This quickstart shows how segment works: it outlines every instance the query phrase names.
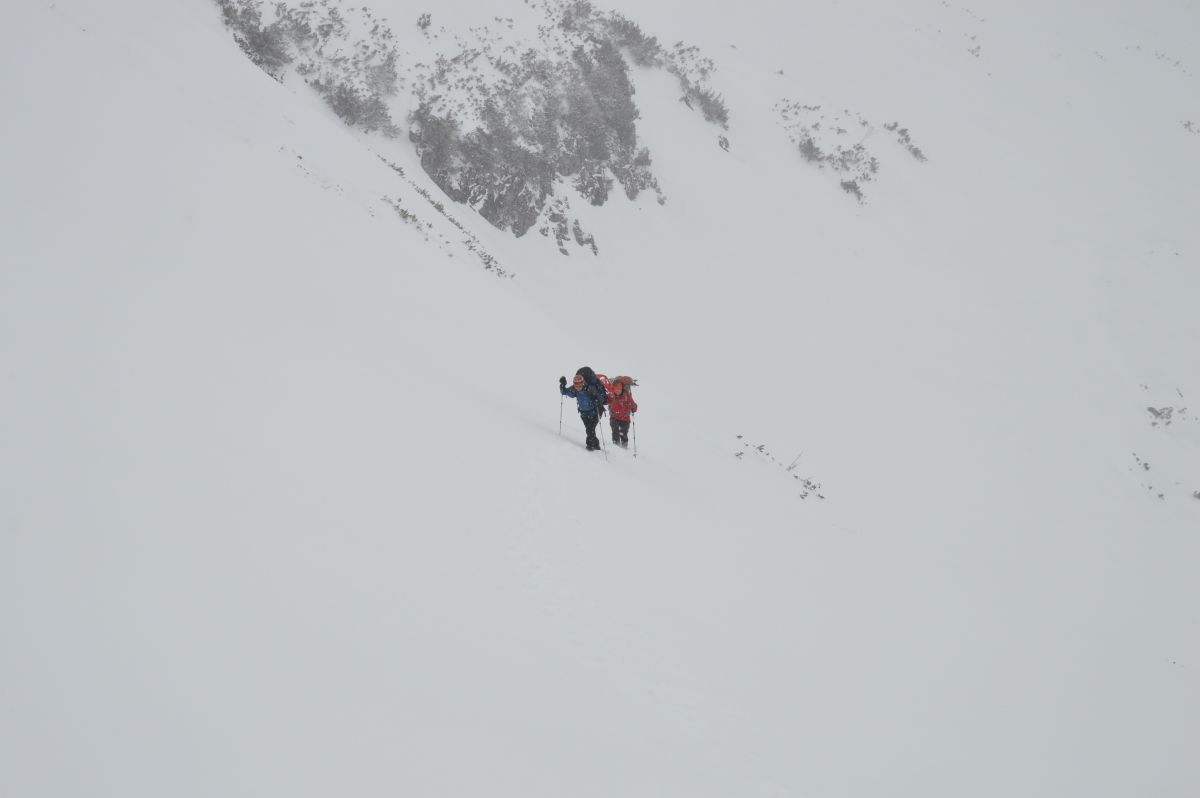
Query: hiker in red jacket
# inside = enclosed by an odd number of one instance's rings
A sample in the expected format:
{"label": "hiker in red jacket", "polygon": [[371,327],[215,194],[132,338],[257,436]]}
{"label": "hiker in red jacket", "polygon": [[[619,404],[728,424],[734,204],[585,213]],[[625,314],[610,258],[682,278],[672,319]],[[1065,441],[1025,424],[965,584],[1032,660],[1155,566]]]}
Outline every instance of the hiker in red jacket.
{"label": "hiker in red jacket", "polygon": [[624,448],[628,448],[629,432],[632,414],[637,412],[638,407],[632,396],[631,389],[637,382],[628,376],[618,376],[611,381],[611,391],[609,399],[610,421],[613,443]]}

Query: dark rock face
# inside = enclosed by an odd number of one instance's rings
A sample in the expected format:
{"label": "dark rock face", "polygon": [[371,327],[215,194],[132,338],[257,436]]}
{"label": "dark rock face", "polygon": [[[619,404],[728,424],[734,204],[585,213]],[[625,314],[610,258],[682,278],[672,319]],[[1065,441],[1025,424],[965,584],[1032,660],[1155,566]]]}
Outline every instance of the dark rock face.
{"label": "dark rock face", "polygon": [[[680,80],[686,102],[698,104],[707,119],[723,125],[728,120],[722,100],[702,85],[713,66],[693,49],[680,46],[669,52],[622,16],[599,12],[586,1],[545,5],[546,24],[539,28],[542,47],[518,52],[509,46],[496,56],[490,40],[482,38],[478,47],[463,50],[451,59],[442,58],[419,83],[419,106],[410,119],[410,138],[419,153],[424,170],[455,201],[469,204],[493,225],[521,236],[536,225],[543,234],[575,227],[577,244],[596,250],[595,239],[583,232],[577,219],[568,226],[569,203],[564,196],[551,203],[557,185],[566,184],[592,205],[604,205],[617,185],[632,200],[645,191],[653,191],[659,204],[666,200],[651,170],[651,153],[639,145],[636,124],[640,117],[630,76],[630,64],[667,69]],[[496,77],[486,81],[478,77],[481,67]],[[568,236],[555,232],[561,251]]]}

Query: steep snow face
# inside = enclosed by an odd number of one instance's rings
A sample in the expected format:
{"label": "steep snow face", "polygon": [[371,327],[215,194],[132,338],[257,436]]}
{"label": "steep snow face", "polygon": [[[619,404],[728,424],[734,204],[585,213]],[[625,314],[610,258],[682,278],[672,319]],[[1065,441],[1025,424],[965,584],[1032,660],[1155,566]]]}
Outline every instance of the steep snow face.
{"label": "steep snow face", "polygon": [[[439,192],[410,141],[346,128],[320,94],[289,74],[273,81],[241,54],[215,5],[61,0],[15,8],[3,75],[0,314],[0,793],[29,796],[428,794],[461,795],[1187,795],[1197,782],[1200,539],[1197,277],[1197,10],[1172,3],[1096,9],[1094,4],[755,2],[718,13],[677,2],[615,5],[649,35],[697,46],[715,65],[707,84],[728,103],[728,130],[683,104],[677,75],[631,64],[638,137],[661,190],[571,208],[599,250],[503,231]],[[476,27],[535,38],[539,8],[451,0],[425,10],[384,2],[369,10],[394,31],[400,73]],[[582,365],[639,378],[638,450],[591,454],[555,383]],[[387,100],[390,119],[402,125],[417,96],[403,90]]]}

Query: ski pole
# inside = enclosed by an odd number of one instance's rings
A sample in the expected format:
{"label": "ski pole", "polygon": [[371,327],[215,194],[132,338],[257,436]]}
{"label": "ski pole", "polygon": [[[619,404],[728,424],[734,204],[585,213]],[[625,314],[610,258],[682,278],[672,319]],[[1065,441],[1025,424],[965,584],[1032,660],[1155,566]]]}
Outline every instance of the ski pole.
{"label": "ski pole", "polygon": [[560,393],[560,413],[559,434],[560,438],[562,435],[563,413],[563,406],[564,398]]}
{"label": "ski pole", "polygon": [[596,410],[597,418],[597,430],[606,461],[607,462],[609,458],[607,448],[605,441],[605,436],[600,426],[601,425],[602,415],[600,412],[600,408],[598,405]]}
{"label": "ski pole", "polygon": [[636,424],[636,420],[631,416],[631,422],[633,442],[633,448],[634,450],[633,455],[635,459],[637,456],[637,447]]}

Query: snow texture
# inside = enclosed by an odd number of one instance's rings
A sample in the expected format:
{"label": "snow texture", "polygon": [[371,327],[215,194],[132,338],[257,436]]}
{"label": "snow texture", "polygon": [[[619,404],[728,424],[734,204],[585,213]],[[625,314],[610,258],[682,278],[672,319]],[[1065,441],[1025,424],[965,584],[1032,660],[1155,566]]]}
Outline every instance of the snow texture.
{"label": "snow texture", "polygon": [[[271,77],[245,57],[214,2],[32,0],[12,5],[0,72],[0,220],[0,796],[176,796],[731,796],[1187,798],[1200,786],[1200,227],[1198,219],[1200,8],[1183,2],[780,2],[757,0],[725,8],[672,0],[611,6],[669,47],[681,40],[715,64],[706,84],[727,103],[728,128],[706,123],[667,70],[630,62],[639,136],[661,191],[570,204],[579,238],[565,258],[537,234],[517,238],[440,193],[406,136],[347,126],[320,93],[286,68]],[[476,29],[536,42],[541,5],[452,0],[425,7],[380,0],[369,11],[394,33],[400,90],[385,102],[400,129],[416,106],[412,73]],[[582,425],[556,384],[582,366],[638,378],[637,450],[584,451]],[[861,143],[879,171],[856,199],[834,166],[808,160],[793,137],[826,114],[822,149]],[[786,125],[781,107],[818,110]]]}

